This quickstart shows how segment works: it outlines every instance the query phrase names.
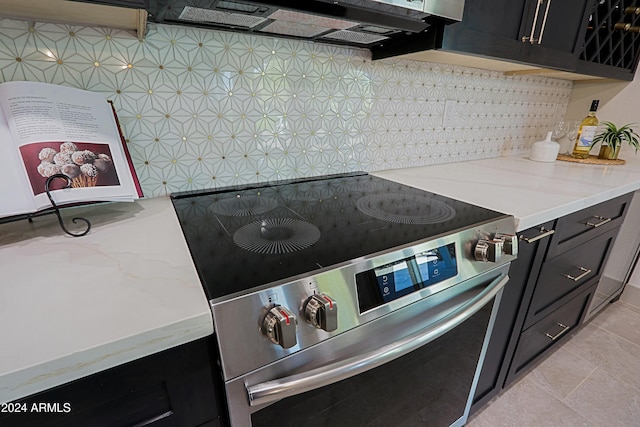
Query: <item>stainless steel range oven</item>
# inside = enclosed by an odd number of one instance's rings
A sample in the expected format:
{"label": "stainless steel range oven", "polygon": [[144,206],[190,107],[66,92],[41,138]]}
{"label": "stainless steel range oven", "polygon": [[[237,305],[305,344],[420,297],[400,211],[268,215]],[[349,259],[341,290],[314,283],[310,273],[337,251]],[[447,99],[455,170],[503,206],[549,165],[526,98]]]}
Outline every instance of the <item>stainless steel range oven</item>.
{"label": "stainless steel range oven", "polygon": [[503,287],[507,284],[509,263],[518,254],[513,217],[362,173],[173,195],[173,202],[212,309],[221,373],[224,379],[230,423],[234,426],[290,425],[319,426],[410,425],[433,426],[464,425]]}

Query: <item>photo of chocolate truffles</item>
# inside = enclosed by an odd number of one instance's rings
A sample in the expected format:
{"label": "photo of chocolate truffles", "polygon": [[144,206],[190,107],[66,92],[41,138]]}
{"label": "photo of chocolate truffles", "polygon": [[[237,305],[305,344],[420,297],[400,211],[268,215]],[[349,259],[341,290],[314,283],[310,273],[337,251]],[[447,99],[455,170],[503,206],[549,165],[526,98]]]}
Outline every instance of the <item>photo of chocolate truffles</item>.
{"label": "photo of chocolate truffles", "polygon": [[107,174],[113,169],[113,163],[111,158],[108,154],[102,153],[96,153],[90,150],[81,150],[76,143],[70,142],[62,142],[59,147],[59,151],[49,147],[42,148],[38,154],[38,158],[41,162],[37,167],[38,173],[43,177],[49,177],[58,173],[62,173],[71,179],[71,186],[75,188],[82,187],[91,187],[96,186],[100,174]]}
{"label": "photo of chocolate truffles", "polygon": [[49,189],[54,191],[63,189],[67,187],[88,189],[93,188],[120,186],[119,170],[112,156],[111,146],[109,143],[72,141],[46,141],[22,144],[19,148],[20,156],[34,196],[44,194],[47,180],[52,176],[63,174],[69,179],[68,183],[63,179],[49,180]]}
{"label": "photo of chocolate truffles", "polygon": [[56,154],[57,154],[55,150],[51,148],[45,148],[40,151],[38,158],[43,162],[48,162],[50,163],[54,161],[54,158]]}

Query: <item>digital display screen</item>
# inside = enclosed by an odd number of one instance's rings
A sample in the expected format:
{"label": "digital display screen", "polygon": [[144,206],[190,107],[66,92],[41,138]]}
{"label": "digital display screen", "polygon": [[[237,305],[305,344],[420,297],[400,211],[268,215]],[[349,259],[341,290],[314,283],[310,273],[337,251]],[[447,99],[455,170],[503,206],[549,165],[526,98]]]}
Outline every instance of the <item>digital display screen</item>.
{"label": "digital display screen", "polygon": [[356,281],[358,289],[358,295],[361,312],[373,308],[452,277],[458,275],[455,244],[451,243],[447,245],[421,252],[412,257],[397,261],[356,275]]}
{"label": "digital display screen", "polygon": [[443,280],[457,275],[457,266],[455,256],[455,248],[452,244],[448,246],[426,251],[416,255],[415,258],[421,277],[421,282],[426,286],[439,282]]}
{"label": "digital display screen", "polygon": [[382,297],[385,302],[389,300],[394,299],[399,296],[407,294],[414,290],[414,281],[410,272],[408,264],[406,260],[403,260],[396,263],[381,267],[374,270],[376,278]]}

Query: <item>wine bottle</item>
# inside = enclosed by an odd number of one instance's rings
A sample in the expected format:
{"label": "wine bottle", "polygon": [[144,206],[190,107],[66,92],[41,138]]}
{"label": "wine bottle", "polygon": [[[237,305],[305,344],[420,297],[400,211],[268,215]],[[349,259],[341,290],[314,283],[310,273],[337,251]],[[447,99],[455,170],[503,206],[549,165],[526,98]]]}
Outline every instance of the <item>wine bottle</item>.
{"label": "wine bottle", "polygon": [[597,107],[598,109],[599,100],[593,100],[588,114],[581,122],[574,146],[572,156],[576,158],[587,158],[592,147],[593,140],[596,132],[599,121],[596,115]]}

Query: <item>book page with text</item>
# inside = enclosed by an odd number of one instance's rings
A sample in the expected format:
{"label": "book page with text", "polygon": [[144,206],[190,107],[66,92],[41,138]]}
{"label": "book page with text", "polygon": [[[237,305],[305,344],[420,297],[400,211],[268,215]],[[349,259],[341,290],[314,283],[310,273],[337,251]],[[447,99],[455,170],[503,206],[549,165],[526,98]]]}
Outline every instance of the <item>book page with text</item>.
{"label": "book page with text", "polygon": [[0,109],[0,217],[12,216],[34,211],[35,205],[32,197],[29,197],[27,182],[25,182],[21,164],[21,160],[12,141],[11,133],[1,108]]}
{"label": "book page with text", "polygon": [[123,150],[113,112],[105,97],[99,94],[79,89],[43,83],[29,82],[9,82],[0,84],[0,104],[6,113],[7,122],[23,163],[22,171],[30,184],[30,190],[38,210],[51,205],[43,189],[46,178],[60,172],[70,178],[72,189],[63,189],[66,180],[58,179],[51,183],[56,202],[61,204],[81,201],[130,200],[137,198],[134,183]]}

